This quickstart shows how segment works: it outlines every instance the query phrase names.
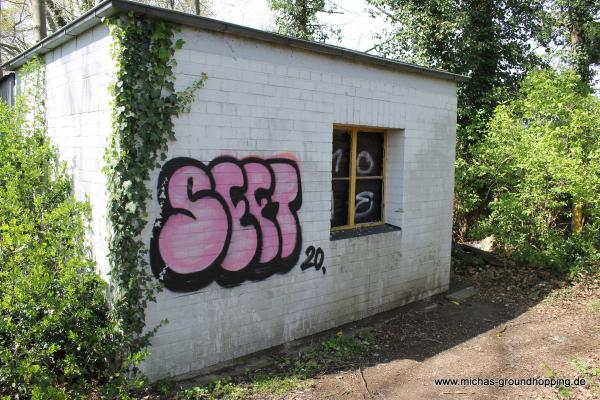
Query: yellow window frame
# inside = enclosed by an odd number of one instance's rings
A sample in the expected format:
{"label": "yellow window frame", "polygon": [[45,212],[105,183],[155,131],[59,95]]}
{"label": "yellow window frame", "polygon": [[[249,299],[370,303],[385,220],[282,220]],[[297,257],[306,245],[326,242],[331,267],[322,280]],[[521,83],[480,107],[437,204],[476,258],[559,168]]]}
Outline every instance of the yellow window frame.
{"label": "yellow window frame", "polygon": [[[350,183],[348,206],[348,224],[343,226],[331,227],[331,231],[338,231],[343,230],[377,226],[385,224],[385,201],[386,179],[387,157],[387,141],[388,133],[386,129],[366,126],[346,125],[339,125],[335,124],[332,130],[342,130],[351,132],[350,169],[350,174],[349,178],[334,178],[340,180],[349,179]],[[383,143],[382,176],[356,177],[357,142],[359,133],[363,134],[374,133],[383,133]],[[381,220],[372,222],[355,224],[356,184],[357,180],[367,180],[369,179],[377,179],[382,181],[381,205]]]}

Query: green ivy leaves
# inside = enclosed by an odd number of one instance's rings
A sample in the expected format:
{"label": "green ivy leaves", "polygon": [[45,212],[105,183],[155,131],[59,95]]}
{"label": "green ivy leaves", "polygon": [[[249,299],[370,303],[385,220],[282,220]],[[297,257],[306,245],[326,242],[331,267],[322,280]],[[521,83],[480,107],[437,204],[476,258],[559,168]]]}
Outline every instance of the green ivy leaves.
{"label": "green ivy leaves", "polygon": [[146,204],[151,195],[147,185],[152,170],[165,160],[169,141],[175,140],[173,118],[189,110],[196,91],[204,85],[207,76],[203,73],[198,80],[182,92],[174,92],[175,76],[173,70],[176,65],[174,57],[175,51],[182,48],[185,42],[182,38],[172,41],[177,28],[169,23],[144,18],[131,13],[106,19],[113,41],[112,56],[116,65],[116,81],[110,88],[113,99],[113,131],[105,155],[105,166],[103,170],[107,177],[108,199],[108,219],[110,227],[109,256],[111,271],[113,313],[126,338],[123,347],[126,356],[124,362],[138,357],[149,344],[149,340],[158,327],[145,332],[145,309],[148,301],[154,301],[159,287],[147,268],[145,243],[141,240],[141,234],[147,222]]}

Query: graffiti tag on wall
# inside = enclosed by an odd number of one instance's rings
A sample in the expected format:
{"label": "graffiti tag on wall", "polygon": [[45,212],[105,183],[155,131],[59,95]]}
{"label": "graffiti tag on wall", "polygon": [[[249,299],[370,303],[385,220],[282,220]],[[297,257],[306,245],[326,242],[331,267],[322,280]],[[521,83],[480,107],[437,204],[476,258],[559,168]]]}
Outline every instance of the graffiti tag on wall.
{"label": "graffiti tag on wall", "polygon": [[302,244],[301,229],[297,213],[302,203],[301,180],[297,162],[291,157],[284,156],[267,159],[252,157],[240,160],[229,156],[222,156],[215,159],[207,165],[192,158],[175,158],[165,164],[159,176],[158,190],[162,213],[155,226],[151,240],[150,257],[152,271],[169,289],[177,291],[191,291],[199,289],[215,281],[224,286],[234,286],[246,280],[261,280],[275,273],[288,272],[298,261]]}
{"label": "graffiti tag on wall", "polygon": [[326,273],[326,269],[323,265],[324,261],[324,252],[320,247],[315,249],[315,247],[311,245],[306,249],[305,253],[307,257],[303,263],[301,264],[301,268],[303,271],[312,267],[314,267],[317,271],[321,269],[324,275]]}

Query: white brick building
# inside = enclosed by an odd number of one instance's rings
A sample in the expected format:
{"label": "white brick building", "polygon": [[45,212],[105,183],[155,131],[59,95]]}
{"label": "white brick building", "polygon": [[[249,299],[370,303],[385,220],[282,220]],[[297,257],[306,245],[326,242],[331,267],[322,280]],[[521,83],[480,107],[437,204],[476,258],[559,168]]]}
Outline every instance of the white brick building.
{"label": "white brick building", "polygon": [[[45,54],[48,129],[63,158],[70,165],[78,197],[89,196],[93,211],[92,247],[100,270],[107,274],[106,180],[100,169],[112,122],[108,85],[114,78],[114,66],[109,53],[111,38],[100,17],[130,11],[180,24],[186,44],[176,53],[178,90],[187,86],[205,72],[209,78],[188,113],[175,120],[176,141],[169,144],[169,156],[163,167],[154,171],[148,185],[154,192],[148,208],[148,223],[143,238],[151,253],[152,272],[163,275],[167,287],[148,308],[148,327],[167,317],[169,323],[157,332],[144,370],[152,379],[179,375],[378,313],[446,290],[449,282],[456,112],[456,84],[465,78],[326,45],[312,43],[207,19],[116,0],[106,2],[4,66],[15,71],[34,54]],[[211,194],[192,198],[185,185],[191,181],[195,190],[208,190]],[[167,200],[159,203],[159,181],[167,191]]]}

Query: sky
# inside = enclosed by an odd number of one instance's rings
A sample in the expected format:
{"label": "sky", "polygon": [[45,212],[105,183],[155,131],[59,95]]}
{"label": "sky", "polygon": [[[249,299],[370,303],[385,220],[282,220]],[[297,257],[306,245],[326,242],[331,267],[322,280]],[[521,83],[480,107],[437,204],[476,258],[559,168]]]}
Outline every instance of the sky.
{"label": "sky", "polygon": [[[336,14],[318,14],[319,22],[324,23],[336,29],[341,29],[342,42],[331,39],[328,43],[345,47],[355,50],[364,51],[372,48],[377,42],[374,38],[374,34],[382,31],[385,25],[383,18],[371,18],[366,11],[368,7],[365,0],[328,0],[326,4],[336,6]],[[274,30],[274,16],[269,7],[268,0],[213,0],[210,8],[213,13],[212,17],[218,19],[259,29]]]}
{"label": "sky", "polygon": [[[375,18],[371,17],[367,11],[369,7],[366,0],[326,0],[327,5],[336,7],[336,14],[318,14],[319,22],[323,23],[336,29],[341,29],[341,41],[329,40],[328,43],[360,51],[366,51],[372,49],[378,42],[374,35],[385,30],[387,24],[382,16]],[[213,14],[211,17],[233,23],[265,30],[275,30],[275,18],[268,5],[268,0],[212,0],[210,8]],[[595,92],[600,96],[600,80],[596,80]],[[377,54],[373,50],[370,54]]]}

